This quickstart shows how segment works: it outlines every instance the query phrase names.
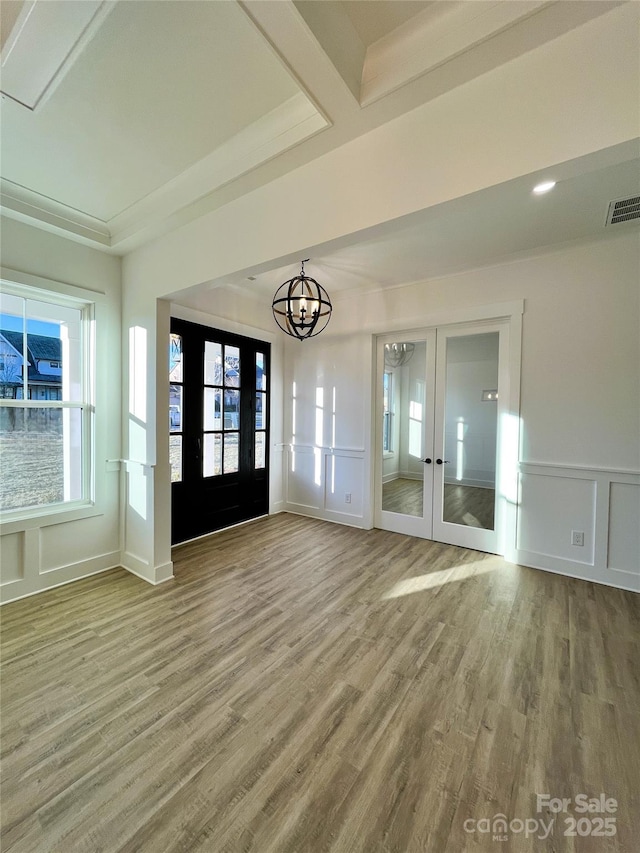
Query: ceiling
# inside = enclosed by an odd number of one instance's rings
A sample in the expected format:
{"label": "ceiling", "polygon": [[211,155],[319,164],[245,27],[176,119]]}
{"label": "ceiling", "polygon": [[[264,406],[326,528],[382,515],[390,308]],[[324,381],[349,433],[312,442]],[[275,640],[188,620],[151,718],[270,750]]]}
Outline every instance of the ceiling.
{"label": "ceiling", "polygon": [[[351,238],[348,245],[332,244],[310,250],[304,272],[320,281],[333,300],[382,288],[388,288],[517,258],[537,250],[578,240],[616,235],[639,227],[640,220],[605,226],[610,201],[640,193],[640,161],[636,156],[608,166],[597,156],[591,156],[587,162],[562,164],[549,173],[526,176],[420,212]],[[212,289],[233,290],[251,294],[262,303],[269,304],[278,285],[299,273],[299,262],[263,272],[248,271],[175,295],[183,305],[201,309]],[[533,187],[546,178],[558,181],[552,192],[538,196],[532,192]]]}
{"label": "ceiling", "polygon": [[[589,3],[487,0],[434,2],[306,0],[117,0],[4,0],[0,5],[2,29],[1,168],[3,213],[120,255],[252,190],[457,86],[613,8],[618,1]],[[353,248],[351,284],[359,287],[369,274],[358,273],[360,246]],[[397,264],[383,276],[393,282]]]}
{"label": "ceiling", "polygon": [[[486,71],[612,7],[616,3],[526,2],[394,0],[245,0],[118,0],[4,0],[0,5],[2,32],[1,168],[3,213],[120,255],[277,177],[470,79],[479,67]],[[307,251],[306,272],[320,281],[334,301],[512,259],[564,243],[638,230],[638,222],[605,226],[610,201],[640,193],[640,164],[637,148],[555,165],[550,172],[525,176]],[[279,284],[299,273],[299,259],[289,264],[249,270],[173,294],[174,302],[208,311],[213,291],[234,300],[241,293],[268,307]],[[558,184],[544,197],[532,194],[533,185],[550,177]]]}

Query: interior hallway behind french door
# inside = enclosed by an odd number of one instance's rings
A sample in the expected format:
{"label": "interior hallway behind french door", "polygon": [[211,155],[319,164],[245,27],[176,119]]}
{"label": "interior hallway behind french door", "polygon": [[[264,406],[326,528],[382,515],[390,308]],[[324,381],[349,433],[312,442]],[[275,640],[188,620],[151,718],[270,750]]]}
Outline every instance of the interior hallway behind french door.
{"label": "interior hallway behind french door", "polygon": [[268,513],[270,350],[269,343],[173,318],[171,322],[170,357],[170,408],[169,415],[172,499],[172,545]]}

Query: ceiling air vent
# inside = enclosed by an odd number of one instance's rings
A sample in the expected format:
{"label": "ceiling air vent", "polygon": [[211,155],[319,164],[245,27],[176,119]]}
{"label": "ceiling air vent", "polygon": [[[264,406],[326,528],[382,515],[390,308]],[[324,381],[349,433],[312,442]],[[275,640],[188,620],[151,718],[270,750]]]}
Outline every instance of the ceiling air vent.
{"label": "ceiling air vent", "polygon": [[629,221],[640,218],[640,196],[636,196],[612,201],[609,205],[606,223],[606,226]]}

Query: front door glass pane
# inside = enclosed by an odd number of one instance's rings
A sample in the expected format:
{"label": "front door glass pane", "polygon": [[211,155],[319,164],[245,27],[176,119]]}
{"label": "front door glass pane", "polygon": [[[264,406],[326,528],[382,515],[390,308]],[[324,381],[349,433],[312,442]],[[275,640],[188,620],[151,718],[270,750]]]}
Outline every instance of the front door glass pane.
{"label": "front door glass pane", "polygon": [[224,383],[225,387],[236,388],[240,388],[240,357],[239,348],[227,345],[225,348],[225,366]]}
{"label": "front door glass pane", "polygon": [[205,341],[204,369],[204,382],[208,385],[222,385],[222,344],[215,342]]}
{"label": "front door glass pane", "polygon": [[239,430],[240,405],[240,391],[236,390],[230,390],[224,389],[224,430]]}
{"label": "front door glass pane", "polygon": [[264,416],[265,408],[265,394],[262,392],[258,392],[256,396],[255,426],[255,430],[260,430],[265,428]]}
{"label": "front door glass pane", "polygon": [[182,398],[183,386],[178,384],[170,384],[170,395],[169,418],[170,432],[182,432]]}
{"label": "front door glass pane", "polygon": [[169,438],[169,450],[171,470],[171,482],[181,482],[182,478],[182,435],[171,435]]}
{"label": "front door glass pane", "polygon": [[383,375],[383,411],[382,510],[419,517],[423,516],[425,410],[426,390],[425,372],[426,356],[426,341],[395,343],[385,345],[385,363]]}
{"label": "front door glass pane", "polygon": [[255,434],[255,459],[254,466],[256,470],[265,468],[265,459],[266,437],[264,432],[259,432]]}
{"label": "front door glass pane", "polygon": [[205,434],[203,445],[203,477],[219,476],[222,472],[222,434]]}
{"label": "front door glass pane", "polygon": [[462,525],[490,530],[494,530],[494,515],[496,472],[498,363],[499,332],[450,337],[447,341],[446,356],[445,423],[445,443],[443,465],[444,482],[443,521]]}
{"label": "front door glass pane", "polygon": [[224,435],[224,454],[223,469],[225,474],[237,472],[239,463],[238,459],[239,443],[239,437],[237,433],[232,433]]}
{"label": "front door glass pane", "polygon": [[256,386],[257,390],[267,391],[267,380],[265,368],[265,358],[263,353],[257,351],[256,356]]}
{"label": "front door glass pane", "polygon": [[222,429],[222,389],[204,387],[204,427],[205,431]]}
{"label": "front door glass pane", "polygon": [[183,382],[182,344],[182,336],[172,333],[170,336],[170,353],[169,360],[170,382]]}

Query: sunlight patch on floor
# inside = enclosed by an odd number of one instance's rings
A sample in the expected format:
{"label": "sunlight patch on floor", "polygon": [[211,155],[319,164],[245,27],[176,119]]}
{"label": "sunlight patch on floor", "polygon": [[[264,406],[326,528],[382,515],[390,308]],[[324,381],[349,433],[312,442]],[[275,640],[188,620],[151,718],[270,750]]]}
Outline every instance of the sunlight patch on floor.
{"label": "sunlight patch on floor", "polygon": [[383,595],[382,600],[393,599],[441,586],[449,582],[455,582],[467,579],[475,576],[487,574],[499,567],[494,560],[487,559],[457,566],[402,580],[398,582],[387,592]]}

